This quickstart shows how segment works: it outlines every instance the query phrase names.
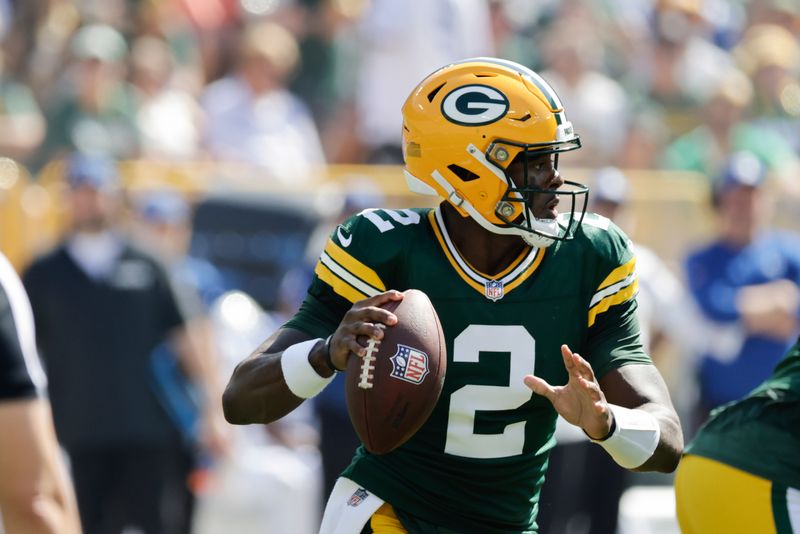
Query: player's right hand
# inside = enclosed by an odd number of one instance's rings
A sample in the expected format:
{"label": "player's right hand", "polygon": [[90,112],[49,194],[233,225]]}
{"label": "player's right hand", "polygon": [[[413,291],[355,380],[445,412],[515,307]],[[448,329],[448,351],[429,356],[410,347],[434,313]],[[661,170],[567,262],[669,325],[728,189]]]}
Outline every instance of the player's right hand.
{"label": "player's right hand", "polygon": [[564,364],[569,376],[567,384],[563,386],[554,386],[549,384],[541,378],[533,375],[526,375],[523,382],[534,392],[547,398],[551,403],[556,411],[568,422],[583,429],[588,436],[594,439],[599,439],[607,436],[611,428],[613,416],[602,390],[595,376],[591,365],[577,353],[573,353],[567,345],[562,345],[561,350]]}
{"label": "player's right hand", "polygon": [[344,316],[330,340],[330,355],[333,365],[338,369],[342,370],[346,368],[348,359],[351,353],[362,358],[366,352],[366,347],[359,342],[358,338],[362,336],[382,340],[385,326],[391,326],[397,323],[397,317],[391,312],[380,307],[390,302],[403,300],[403,293],[394,290],[390,290],[357,302],[356,302]]}

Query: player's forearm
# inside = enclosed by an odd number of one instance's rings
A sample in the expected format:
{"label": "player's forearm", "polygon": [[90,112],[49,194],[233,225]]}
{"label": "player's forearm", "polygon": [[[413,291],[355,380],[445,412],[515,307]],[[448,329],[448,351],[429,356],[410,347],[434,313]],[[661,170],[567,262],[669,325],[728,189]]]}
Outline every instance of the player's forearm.
{"label": "player's forearm", "polygon": [[615,443],[605,442],[603,446],[619,464],[626,468],[638,471],[652,471],[671,472],[677,467],[683,447],[683,437],[678,416],[673,407],[666,384],[654,365],[629,365],[608,373],[600,380],[608,402],[622,408],[619,412],[615,411],[615,424],[620,438]]}
{"label": "player's forearm", "polygon": [[293,395],[284,382],[280,362],[281,353],[261,354],[247,359],[237,366],[223,394],[222,403],[225,418],[229,423],[238,424],[270,423],[281,418],[301,404],[302,400]]}
{"label": "player's forearm", "polygon": [[655,471],[667,473],[674,471],[678,465],[683,448],[683,434],[677,414],[673,411],[656,404],[648,404],[639,408],[646,411],[655,417],[658,423],[660,431],[660,437],[658,445],[652,456],[644,464],[632,470],[639,471]]}
{"label": "player's forearm", "polygon": [[274,336],[266,341],[252,355],[237,366],[223,395],[223,408],[226,420],[233,424],[269,423],[279,419],[300,405],[307,396],[301,397],[287,385],[282,360],[290,347],[296,347],[307,342],[309,349],[298,356],[312,366],[306,370],[319,379],[330,378],[334,372],[327,365],[325,355],[325,343],[321,340],[308,340],[306,336],[283,330],[278,340],[273,343]]}

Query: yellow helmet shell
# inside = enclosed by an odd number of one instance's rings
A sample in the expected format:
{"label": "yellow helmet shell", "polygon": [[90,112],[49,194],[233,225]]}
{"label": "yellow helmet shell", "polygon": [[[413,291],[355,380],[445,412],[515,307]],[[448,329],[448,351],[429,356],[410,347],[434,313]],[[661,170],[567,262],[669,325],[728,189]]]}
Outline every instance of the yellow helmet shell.
{"label": "yellow helmet shell", "polygon": [[[552,88],[532,70],[513,62],[491,58],[472,58],[443,67],[426,78],[413,90],[403,106],[403,151],[406,171],[455,205],[463,216],[468,215],[459,202],[464,199],[491,224],[503,226],[503,222],[495,213],[509,186],[505,173],[508,166],[521,151],[553,153],[579,148],[580,143],[565,115],[562,105]],[[504,203],[506,220],[516,218],[521,212],[523,205]],[[443,185],[443,179],[450,187]]]}

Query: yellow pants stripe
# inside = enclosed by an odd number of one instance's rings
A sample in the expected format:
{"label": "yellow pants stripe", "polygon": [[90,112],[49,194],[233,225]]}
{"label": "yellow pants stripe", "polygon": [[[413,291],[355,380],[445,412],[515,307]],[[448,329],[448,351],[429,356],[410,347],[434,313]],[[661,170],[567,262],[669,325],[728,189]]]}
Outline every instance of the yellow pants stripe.
{"label": "yellow pants stripe", "polygon": [[408,534],[408,532],[403,526],[397,517],[391,505],[385,503],[372,515],[369,525],[373,534]]}
{"label": "yellow pants stripe", "polygon": [[677,471],[675,481],[677,516],[683,534],[776,534],[776,530],[772,500],[772,482],[708,458],[687,454],[681,461]]}

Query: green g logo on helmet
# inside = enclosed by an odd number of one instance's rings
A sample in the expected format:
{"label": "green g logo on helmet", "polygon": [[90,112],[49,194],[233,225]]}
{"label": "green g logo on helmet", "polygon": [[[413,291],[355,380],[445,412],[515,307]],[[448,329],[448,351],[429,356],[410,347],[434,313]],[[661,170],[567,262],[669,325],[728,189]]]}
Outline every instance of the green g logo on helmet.
{"label": "green g logo on helmet", "polygon": [[496,88],[484,85],[475,84],[460,87],[453,90],[443,99],[441,106],[442,113],[451,123],[467,126],[478,126],[493,123],[505,116],[509,108],[508,98]]}

